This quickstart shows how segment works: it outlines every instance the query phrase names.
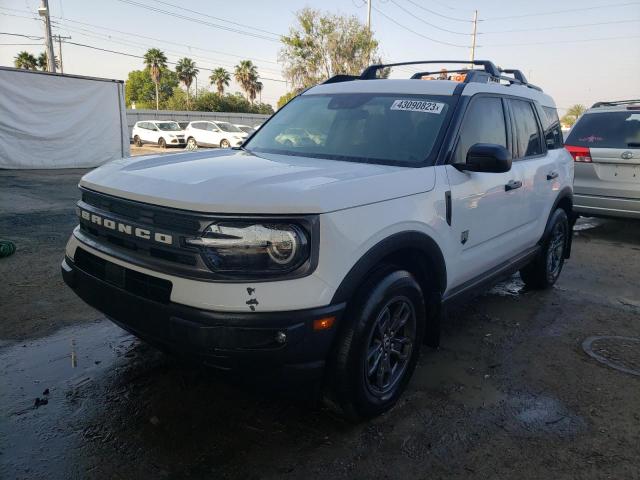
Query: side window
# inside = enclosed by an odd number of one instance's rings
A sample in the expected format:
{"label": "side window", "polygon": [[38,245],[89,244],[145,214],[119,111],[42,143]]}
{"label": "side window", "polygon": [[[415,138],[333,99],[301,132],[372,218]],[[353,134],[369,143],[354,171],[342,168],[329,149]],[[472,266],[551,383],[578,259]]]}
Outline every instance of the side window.
{"label": "side window", "polygon": [[516,128],[516,135],[515,144],[517,154],[515,158],[519,158],[538,155],[542,153],[541,137],[537,121],[533,110],[533,106],[530,102],[522,100],[510,100],[510,103]]}
{"label": "side window", "polygon": [[460,131],[460,135],[454,156],[454,163],[466,163],[466,156],[470,147],[477,143],[488,143],[501,145],[506,147],[506,126],[503,108],[501,99],[496,97],[480,97],[472,100],[470,105],[467,111]]}
{"label": "side window", "polygon": [[563,136],[560,123],[556,109],[551,107],[542,107],[544,113],[541,117],[544,132],[545,142],[548,150],[563,148]]}
{"label": "side window", "polygon": [[192,128],[200,130],[203,130],[203,123],[199,122],[195,122],[191,124]]}
{"label": "side window", "polygon": [[145,126],[144,122],[138,122],[136,125],[137,128],[144,129],[145,127]]}

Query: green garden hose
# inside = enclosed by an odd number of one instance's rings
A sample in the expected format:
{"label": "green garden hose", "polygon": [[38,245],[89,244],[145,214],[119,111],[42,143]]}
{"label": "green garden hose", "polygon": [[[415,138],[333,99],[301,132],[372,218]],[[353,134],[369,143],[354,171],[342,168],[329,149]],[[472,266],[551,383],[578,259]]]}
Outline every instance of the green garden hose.
{"label": "green garden hose", "polygon": [[4,240],[0,240],[0,258],[7,257],[11,255],[15,252],[16,248],[14,243],[10,241]]}

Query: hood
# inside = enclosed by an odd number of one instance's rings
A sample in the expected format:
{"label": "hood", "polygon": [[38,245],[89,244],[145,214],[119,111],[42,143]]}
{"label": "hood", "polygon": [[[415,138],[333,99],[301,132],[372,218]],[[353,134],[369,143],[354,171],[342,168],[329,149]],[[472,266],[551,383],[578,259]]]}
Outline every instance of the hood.
{"label": "hood", "polygon": [[146,203],[199,212],[239,214],[279,214],[324,213],[432,190],[435,183],[435,168],[411,168],[267,154],[254,154],[237,150],[219,150],[125,158],[108,163],[86,174],[80,181],[80,186],[99,192]]}

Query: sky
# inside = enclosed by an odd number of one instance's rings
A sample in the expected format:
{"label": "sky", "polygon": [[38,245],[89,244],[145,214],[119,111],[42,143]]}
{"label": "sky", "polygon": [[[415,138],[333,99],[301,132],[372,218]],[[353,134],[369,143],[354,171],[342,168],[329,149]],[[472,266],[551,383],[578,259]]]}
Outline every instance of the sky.
{"label": "sky", "polygon": [[[469,59],[474,10],[478,11],[476,59],[487,59],[504,68],[517,68],[554,98],[561,112],[577,102],[587,106],[603,100],[640,98],[640,0],[539,0],[535,1],[457,0],[372,0],[372,28],[384,62],[436,59]],[[367,0],[225,0],[48,0],[54,23],[53,34],[72,37],[67,41],[128,54],[132,56],[100,51],[67,43],[63,44],[64,72],[125,80],[129,71],[144,68],[140,57],[150,47],[163,49],[171,63],[184,56],[194,59],[201,70],[197,88],[208,87],[209,70],[221,66],[230,71],[240,59],[252,59],[257,66],[263,84],[262,101],[275,105],[288,86],[281,73],[278,55],[281,45],[277,35],[286,34],[295,23],[295,12],[305,7],[347,15],[354,15],[364,23],[367,18]],[[0,65],[12,66],[15,55],[22,50],[37,54],[44,50],[41,40],[15,36],[8,33],[42,37],[44,28],[36,13],[40,0],[0,0]],[[239,91],[239,87],[232,81],[230,92]]]}

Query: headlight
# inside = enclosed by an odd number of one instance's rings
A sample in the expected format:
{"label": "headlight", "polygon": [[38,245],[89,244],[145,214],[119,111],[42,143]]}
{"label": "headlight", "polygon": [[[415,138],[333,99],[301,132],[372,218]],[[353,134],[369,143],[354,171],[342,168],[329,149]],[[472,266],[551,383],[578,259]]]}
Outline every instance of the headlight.
{"label": "headlight", "polygon": [[307,232],[301,227],[295,224],[284,223],[220,222],[208,226],[201,237],[185,239],[186,244],[199,247],[208,265],[213,271],[223,273],[260,274],[274,274],[291,272],[299,267],[309,258],[310,244]]}
{"label": "headlight", "polygon": [[174,134],[168,134],[169,137],[171,137],[175,138],[177,136]]}

